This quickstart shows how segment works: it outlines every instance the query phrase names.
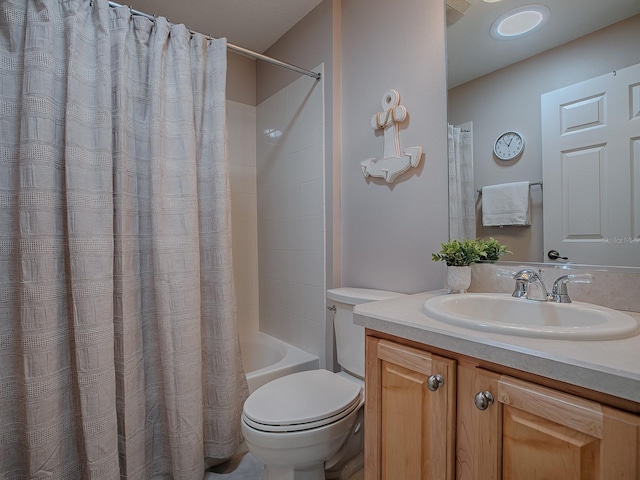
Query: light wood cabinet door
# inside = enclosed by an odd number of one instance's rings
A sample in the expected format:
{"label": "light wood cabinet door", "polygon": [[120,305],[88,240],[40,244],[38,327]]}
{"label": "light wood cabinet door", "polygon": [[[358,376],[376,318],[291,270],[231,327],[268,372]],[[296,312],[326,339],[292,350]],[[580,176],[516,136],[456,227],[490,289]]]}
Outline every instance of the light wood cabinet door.
{"label": "light wood cabinet door", "polygon": [[455,361],[386,340],[367,337],[366,355],[365,450],[365,479],[370,480],[426,479],[433,480],[453,480],[454,474],[455,385]]}
{"label": "light wood cabinet door", "polygon": [[[458,424],[458,433],[472,431],[472,439],[462,448],[462,441],[458,447],[457,458],[471,460],[471,467],[460,470],[459,479],[506,480],[640,480],[640,420],[638,416],[607,407],[600,404],[511,377],[477,369],[474,376],[475,392],[489,392],[494,402],[483,411],[474,406],[466,409],[460,421],[470,423],[463,430]],[[474,398],[468,398],[468,402],[474,403]],[[461,390],[470,390],[462,386]]]}

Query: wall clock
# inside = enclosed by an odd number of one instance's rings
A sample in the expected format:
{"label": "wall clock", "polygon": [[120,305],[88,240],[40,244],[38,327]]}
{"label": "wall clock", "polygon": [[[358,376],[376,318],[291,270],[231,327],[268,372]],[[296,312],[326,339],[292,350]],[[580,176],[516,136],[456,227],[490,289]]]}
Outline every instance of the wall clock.
{"label": "wall clock", "polygon": [[524,139],[520,133],[513,131],[509,131],[500,135],[495,142],[494,147],[494,153],[497,158],[504,161],[508,161],[520,156],[524,149]]}

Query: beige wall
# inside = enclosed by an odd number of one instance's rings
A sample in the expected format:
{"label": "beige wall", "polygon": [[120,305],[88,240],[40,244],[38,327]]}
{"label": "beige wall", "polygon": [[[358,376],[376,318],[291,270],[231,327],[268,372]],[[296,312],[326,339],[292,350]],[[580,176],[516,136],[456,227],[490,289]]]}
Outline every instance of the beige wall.
{"label": "beige wall", "polygon": [[[311,70],[321,63],[325,62],[326,76],[330,79],[332,75],[333,14],[335,5],[339,6],[340,2],[333,0],[324,0],[265,52],[267,56]],[[258,81],[257,86],[257,100],[258,104],[300,77],[300,74],[264,62],[258,61],[257,68]]]}
{"label": "beige wall", "polygon": [[[431,253],[439,250],[441,242],[448,239],[445,46],[444,41],[445,17],[444,4],[441,0],[342,0],[342,226],[342,285],[392,290],[411,293],[443,287],[445,270],[442,265],[431,261]],[[359,162],[371,157],[380,158],[383,152],[383,138],[372,130],[369,119],[381,109],[381,98],[389,88],[397,89],[410,116],[400,133],[401,148],[418,145],[423,146],[424,156],[419,168],[409,170],[390,185],[379,179],[364,179]]]}
{"label": "beige wall", "polygon": [[[450,123],[458,124],[473,120],[475,189],[486,185],[523,180],[538,181],[542,180],[540,94],[547,92],[635,64],[640,63],[640,15],[567,44],[452,89],[448,93],[448,114]],[[477,234],[481,237],[492,236],[507,244],[513,254],[504,259],[515,261],[543,261],[542,193],[540,188],[533,186],[531,192],[533,213],[531,227],[482,227],[480,201],[477,210]],[[493,159],[492,150],[493,144],[500,133],[512,129],[524,134],[526,147],[522,157],[514,162],[499,162]]]}
{"label": "beige wall", "polygon": [[229,51],[227,59],[227,99],[233,101],[244,104],[254,106],[256,105],[256,61],[247,57]]}

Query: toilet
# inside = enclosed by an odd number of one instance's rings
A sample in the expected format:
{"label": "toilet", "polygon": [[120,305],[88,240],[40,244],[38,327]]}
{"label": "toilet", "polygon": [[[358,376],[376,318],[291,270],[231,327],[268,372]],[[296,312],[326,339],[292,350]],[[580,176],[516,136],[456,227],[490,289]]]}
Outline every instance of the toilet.
{"label": "toilet", "polygon": [[364,354],[365,335],[363,327],[353,324],[353,306],[362,303],[393,298],[404,294],[386,291],[354,288],[338,288],[327,291],[327,298],[335,302],[334,328],[335,332],[337,359],[342,371],[335,373],[325,370],[313,370],[296,373],[279,378],[264,385],[251,394],[245,402],[241,419],[241,427],[248,450],[265,465],[266,480],[306,480],[347,479],[355,472],[362,468],[363,458]]}

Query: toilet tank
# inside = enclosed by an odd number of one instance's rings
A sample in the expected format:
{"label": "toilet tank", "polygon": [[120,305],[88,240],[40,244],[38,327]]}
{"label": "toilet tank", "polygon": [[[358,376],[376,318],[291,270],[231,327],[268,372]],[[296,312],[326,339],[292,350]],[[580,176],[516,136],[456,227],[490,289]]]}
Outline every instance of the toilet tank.
{"label": "toilet tank", "polygon": [[364,378],[364,370],[365,360],[364,355],[365,335],[364,328],[353,323],[353,307],[359,304],[388,299],[405,295],[395,292],[358,288],[343,287],[327,290],[327,298],[332,301],[336,309],[334,316],[334,327],[336,343],[337,360],[343,370],[360,378]]}

